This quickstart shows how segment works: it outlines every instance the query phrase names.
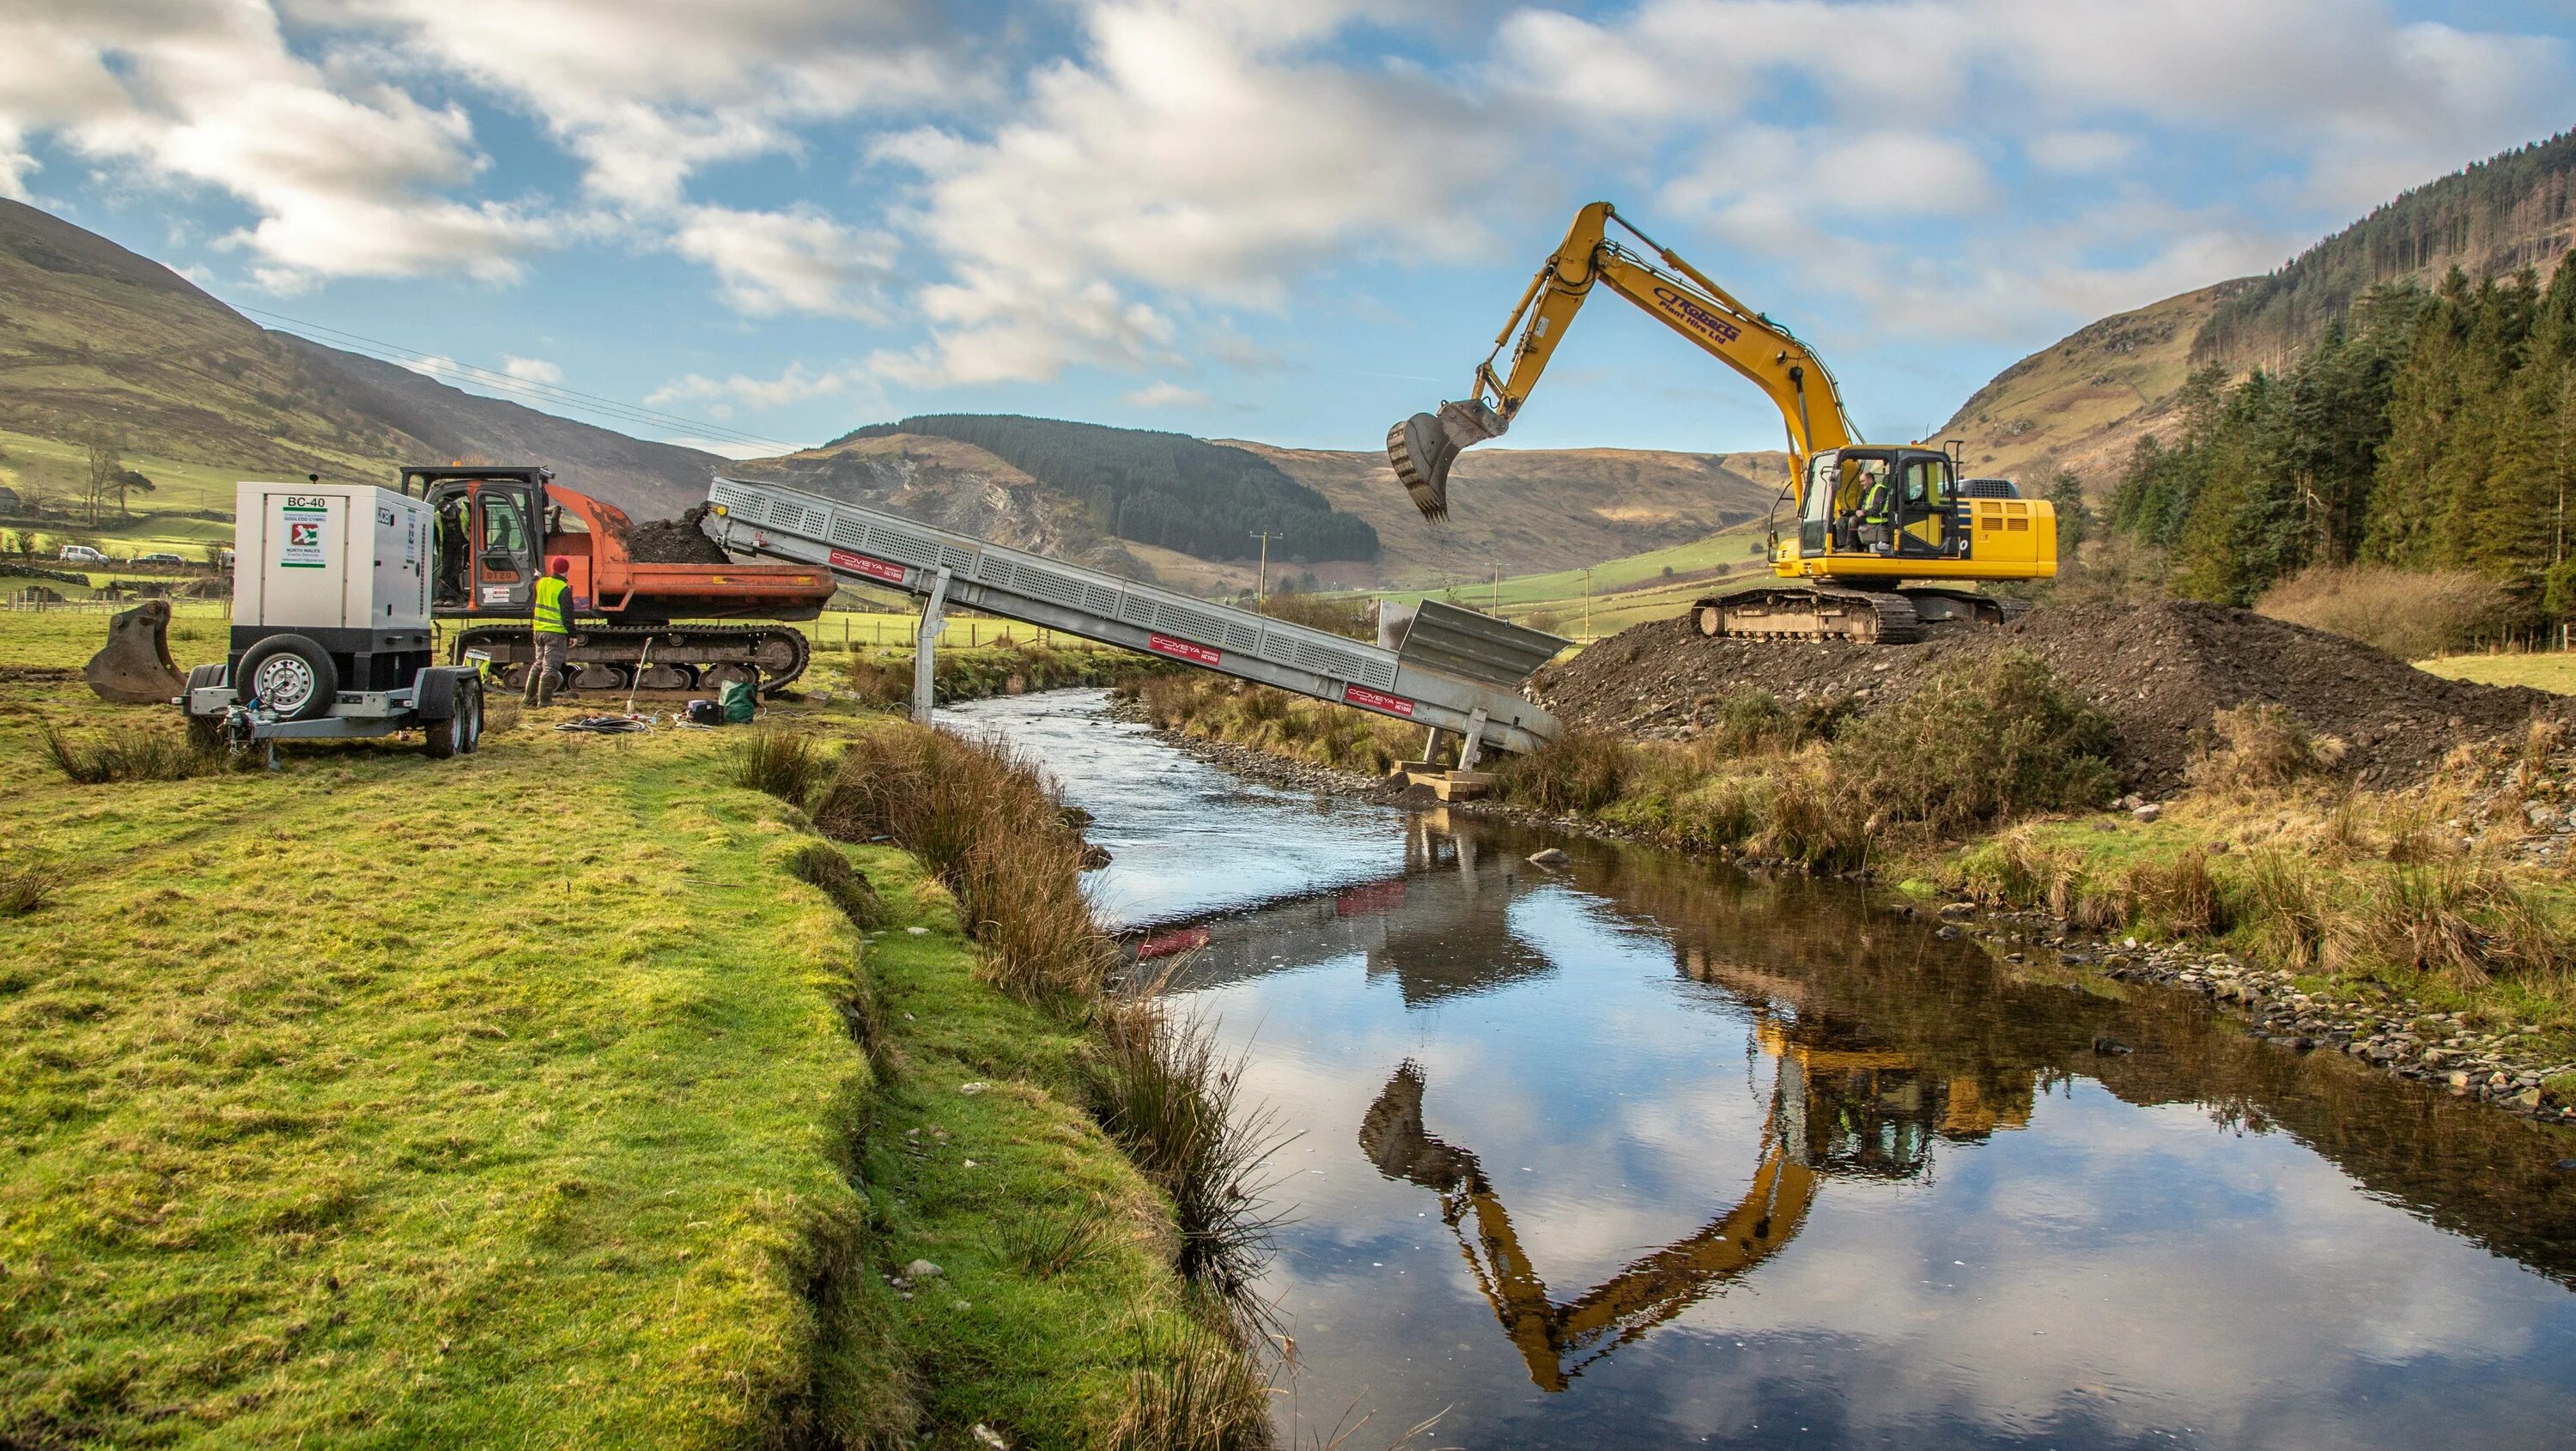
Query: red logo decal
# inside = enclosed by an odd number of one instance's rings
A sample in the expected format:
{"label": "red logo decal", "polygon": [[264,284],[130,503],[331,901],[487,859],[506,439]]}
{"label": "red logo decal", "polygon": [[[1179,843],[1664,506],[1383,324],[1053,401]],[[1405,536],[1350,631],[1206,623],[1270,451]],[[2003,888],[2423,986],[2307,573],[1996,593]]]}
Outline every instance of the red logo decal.
{"label": "red logo decal", "polygon": [[1357,707],[1406,718],[1412,718],[1415,707],[1411,700],[1387,694],[1357,685],[1345,685],[1344,703]]}
{"label": "red logo decal", "polygon": [[832,568],[896,584],[903,584],[907,575],[903,566],[838,549],[829,551],[828,562]]}
{"label": "red logo decal", "polygon": [[1150,634],[1147,647],[1154,652],[1212,667],[1218,665],[1221,659],[1221,652],[1216,649],[1158,634]]}

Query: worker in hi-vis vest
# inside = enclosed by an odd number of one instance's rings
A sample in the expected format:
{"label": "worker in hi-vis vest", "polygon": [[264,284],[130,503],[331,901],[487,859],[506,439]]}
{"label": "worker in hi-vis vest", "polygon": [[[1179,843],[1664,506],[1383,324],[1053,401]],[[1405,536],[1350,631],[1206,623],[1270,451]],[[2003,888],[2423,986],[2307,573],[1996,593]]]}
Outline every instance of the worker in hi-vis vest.
{"label": "worker in hi-vis vest", "polygon": [[546,575],[535,583],[532,616],[532,660],[523,696],[525,703],[541,707],[551,703],[556,683],[568,656],[573,609],[569,581],[569,558],[558,554],[548,559]]}

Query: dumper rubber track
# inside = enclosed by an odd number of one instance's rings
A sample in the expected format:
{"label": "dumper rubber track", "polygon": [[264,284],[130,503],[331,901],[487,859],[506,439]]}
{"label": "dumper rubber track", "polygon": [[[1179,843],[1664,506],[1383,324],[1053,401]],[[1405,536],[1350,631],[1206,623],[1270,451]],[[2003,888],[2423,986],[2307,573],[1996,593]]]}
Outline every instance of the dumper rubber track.
{"label": "dumper rubber track", "polygon": [[[623,689],[640,685],[645,689],[683,690],[697,688],[728,671],[746,672],[757,679],[759,694],[773,696],[800,677],[810,662],[811,646],[803,632],[779,625],[619,624],[580,623],[574,631],[580,642],[567,654],[574,689]],[[456,633],[453,658],[461,663],[470,649],[487,655],[503,684],[516,684],[534,656],[528,627],[523,624],[469,626]]]}
{"label": "dumper rubber track", "polygon": [[1830,586],[1757,589],[1696,601],[1693,614],[1701,635],[1712,637],[1769,637],[1799,639],[1847,639],[1862,643],[1908,644],[1921,638],[1922,622],[1913,601],[1904,593],[1870,591]]}

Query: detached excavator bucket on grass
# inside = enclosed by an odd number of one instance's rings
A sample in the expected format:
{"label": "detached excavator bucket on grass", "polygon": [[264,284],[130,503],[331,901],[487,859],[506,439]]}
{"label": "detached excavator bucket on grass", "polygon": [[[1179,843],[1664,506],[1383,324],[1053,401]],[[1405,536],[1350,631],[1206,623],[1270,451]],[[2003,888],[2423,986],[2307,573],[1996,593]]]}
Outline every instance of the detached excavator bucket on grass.
{"label": "detached excavator bucket on grass", "polygon": [[1447,483],[1450,470],[1462,448],[1497,437],[1508,427],[1504,419],[1480,400],[1443,403],[1438,413],[1418,413],[1395,425],[1388,434],[1387,453],[1396,475],[1425,519],[1437,522],[1447,517]]}
{"label": "detached excavator bucket on grass", "polygon": [[106,646],[85,665],[83,679],[101,699],[132,704],[167,704],[187,688],[169,653],[166,634],[172,611],[166,601],[152,600],[111,618]]}

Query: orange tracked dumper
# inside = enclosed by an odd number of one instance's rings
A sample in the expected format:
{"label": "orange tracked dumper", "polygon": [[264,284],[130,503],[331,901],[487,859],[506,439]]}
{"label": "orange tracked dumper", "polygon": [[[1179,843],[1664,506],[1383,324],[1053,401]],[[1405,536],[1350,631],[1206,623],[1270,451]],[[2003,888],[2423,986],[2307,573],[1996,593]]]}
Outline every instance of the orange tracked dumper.
{"label": "orange tracked dumper", "polygon": [[[583,689],[691,689],[740,680],[772,693],[801,675],[811,654],[806,635],[782,622],[815,619],[837,588],[829,571],[816,565],[731,562],[711,540],[691,529],[636,525],[612,505],[554,483],[551,471],[538,466],[405,467],[400,489],[429,503],[437,532],[433,614],[468,622],[454,632],[454,658],[485,657],[499,685],[518,685],[533,656],[528,630],[534,586],[549,556],[567,557],[575,614],[567,684]],[[684,559],[638,558],[637,544],[647,541]]]}

